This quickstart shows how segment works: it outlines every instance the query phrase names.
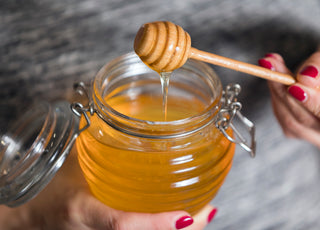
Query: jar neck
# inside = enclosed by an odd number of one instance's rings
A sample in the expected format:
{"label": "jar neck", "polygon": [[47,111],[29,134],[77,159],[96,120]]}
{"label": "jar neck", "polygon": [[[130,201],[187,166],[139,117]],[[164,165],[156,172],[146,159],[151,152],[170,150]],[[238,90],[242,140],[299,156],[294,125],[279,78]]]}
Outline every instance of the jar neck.
{"label": "jar neck", "polygon": [[110,126],[117,130],[127,134],[140,137],[160,139],[171,138],[188,135],[193,133],[212,123],[221,106],[220,100],[222,93],[222,89],[220,81],[216,75],[209,66],[197,61],[188,61],[185,65],[175,72],[170,81],[180,94],[189,98],[197,98],[202,101],[205,105],[204,109],[195,115],[181,119],[169,121],[154,121],[138,119],[118,111],[111,106],[105,98],[109,95],[116,95],[115,91],[119,94],[132,93],[133,90],[139,93],[146,87],[148,82],[155,79],[160,82],[159,78],[155,72],[147,67],[135,54],[131,53],[113,60],[101,69],[95,78],[92,87],[92,98],[96,112],[101,119]]}

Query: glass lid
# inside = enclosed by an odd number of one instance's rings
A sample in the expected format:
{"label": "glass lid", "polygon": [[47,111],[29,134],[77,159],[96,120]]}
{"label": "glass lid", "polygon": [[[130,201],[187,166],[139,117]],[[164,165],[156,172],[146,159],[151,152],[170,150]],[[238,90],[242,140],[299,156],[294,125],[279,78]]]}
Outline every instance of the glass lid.
{"label": "glass lid", "polygon": [[52,105],[46,102],[41,102],[33,107],[28,111],[10,128],[8,132],[0,137],[0,204],[4,204],[11,207],[21,205],[34,197],[47,185],[64,162],[78,134],[79,118],[72,111],[68,102],[58,102]]}

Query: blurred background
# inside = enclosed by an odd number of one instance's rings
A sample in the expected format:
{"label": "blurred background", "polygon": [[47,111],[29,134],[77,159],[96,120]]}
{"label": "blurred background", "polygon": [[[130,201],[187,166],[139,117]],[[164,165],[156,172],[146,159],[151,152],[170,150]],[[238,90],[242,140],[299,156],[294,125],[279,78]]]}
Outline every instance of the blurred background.
{"label": "blurred background", "polygon": [[[140,0],[11,0],[0,2],[0,134],[5,133],[23,111],[38,101],[44,100],[48,101],[67,100],[71,102],[74,96],[73,83],[80,81],[90,82],[101,67],[110,60],[123,54],[133,51],[133,40],[138,29],[143,23],[159,20],[169,20],[181,26],[190,34],[193,47],[220,55],[255,64],[259,58],[270,52],[277,52],[283,55],[289,67],[293,70],[318,47],[320,35],[320,2],[316,0],[254,0],[160,0],[154,1]],[[287,139],[283,134],[272,112],[267,84],[265,80],[215,66],[212,66],[220,77],[223,84],[238,83],[243,87],[240,99],[243,105],[242,113],[256,124],[257,154],[256,159],[251,159],[247,153],[238,146],[233,167],[218,195],[212,202],[219,210],[215,220],[205,229],[224,230],[269,230],[273,229],[290,230],[316,230],[320,229],[320,151],[309,144],[302,141]]]}

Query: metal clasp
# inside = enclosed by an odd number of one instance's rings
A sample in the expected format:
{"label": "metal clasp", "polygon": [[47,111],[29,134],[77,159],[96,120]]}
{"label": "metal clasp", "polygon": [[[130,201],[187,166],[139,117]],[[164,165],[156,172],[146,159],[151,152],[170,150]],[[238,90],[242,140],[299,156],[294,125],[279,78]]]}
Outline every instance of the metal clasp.
{"label": "metal clasp", "polygon": [[[250,154],[251,157],[255,157],[256,151],[255,131],[255,127],[253,123],[241,114],[240,110],[242,106],[240,102],[237,101],[237,97],[240,93],[241,89],[240,85],[236,84],[229,84],[223,92],[222,99],[222,105],[220,110],[217,115],[217,118],[215,122],[216,127],[221,131],[228,140],[239,145]],[[233,137],[229,135],[225,130],[230,127],[233,131]],[[240,128],[246,130],[246,137],[241,133]],[[237,119],[237,128],[235,124]]]}
{"label": "metal clasp", "polygon": [[80,128],[79,129],[77,135],[78,135],[89,127],[91,124],[90,117],[89,119],[88,113],[88,111],[90,115],[93,115],[95,112],[94,106],[89,93],[88,92],[88,87],[84,82],[74,83],[74,90],[82,96],[85,96],[88,101],[87,105],[85,107],[82,103],[76,102],[72,103],[71,105],[71,109],[73,113],[79,117],[81,117],[81,115],[83,115],[85,119],[87,124],[84,127]]}

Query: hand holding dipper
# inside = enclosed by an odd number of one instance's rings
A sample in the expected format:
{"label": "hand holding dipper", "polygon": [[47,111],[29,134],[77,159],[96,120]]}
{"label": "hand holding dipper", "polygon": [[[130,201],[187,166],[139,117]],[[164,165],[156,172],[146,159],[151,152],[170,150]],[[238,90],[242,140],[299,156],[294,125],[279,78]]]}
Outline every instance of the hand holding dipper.
{"label": "hand holding dipper", "polygon": [[136,53],[141,59],[141,60],[151,68],[158,72],[170,72],[182,66],[186,62],[188,58],[191,58],[217,65],[252,75],[281,83],[287,85],[295,84],[295,79],[290,75],[274,71],[258,66],[224,57],[214,54],[199,50],[195,48],[191,47],[191,40],[190,35],[179,26],[167,21],[158,21],[156,22],[146,23],[139,29],[134,42],[134,49]]}

